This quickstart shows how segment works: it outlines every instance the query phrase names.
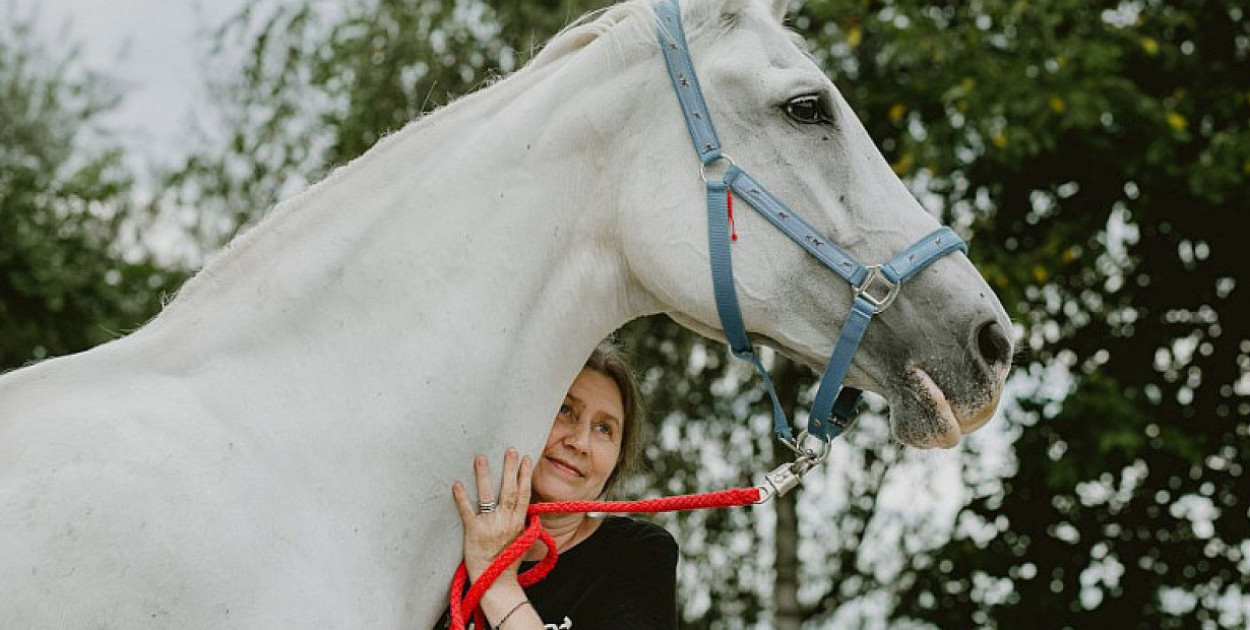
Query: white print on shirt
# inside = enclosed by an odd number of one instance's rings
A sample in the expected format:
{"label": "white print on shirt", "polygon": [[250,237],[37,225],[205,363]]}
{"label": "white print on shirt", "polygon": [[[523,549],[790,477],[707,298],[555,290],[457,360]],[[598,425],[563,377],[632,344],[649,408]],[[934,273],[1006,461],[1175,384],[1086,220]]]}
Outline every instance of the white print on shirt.
{"label": "white print on shirt", "polygon": [[566,616],[564,616],[563,623],[558,626],[555,623],[549,624],[544,625],[545,630],[571,630],[573,625],[572,621]]}

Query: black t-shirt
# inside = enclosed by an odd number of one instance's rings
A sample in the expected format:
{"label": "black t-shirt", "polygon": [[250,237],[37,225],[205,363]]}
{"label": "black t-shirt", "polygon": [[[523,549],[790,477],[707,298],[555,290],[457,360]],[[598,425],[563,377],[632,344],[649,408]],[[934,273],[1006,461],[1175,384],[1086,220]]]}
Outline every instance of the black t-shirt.
{"label": "black t-shirt", "polygon": [[[626,517],[609,516],[592,535],[560,556],[557,565],[545,579],[525,590],[532,605],[549,630],[676,630],[676,569],[679,548],[672,536],[659,525]],[[535,563],[522,563],[522,573]]]}

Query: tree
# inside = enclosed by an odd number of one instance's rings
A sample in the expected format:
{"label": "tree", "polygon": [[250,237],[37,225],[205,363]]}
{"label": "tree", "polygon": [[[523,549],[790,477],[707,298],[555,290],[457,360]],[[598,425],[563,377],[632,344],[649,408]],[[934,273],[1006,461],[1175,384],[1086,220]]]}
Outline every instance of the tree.
{"label": "tree", "polygon": [[6,23],[0,42],[0,326],[0,371],[49,356],[79,351],[121,335],[151,316],[159,306],[159,294],[176,286],[182,275],[157,266],[139,248],[135,230],[140,213],[131,200],[133,180],[123,164],[121,151],[105,139],[91,143],[83,141],[98,116],[118,102],[101,76],[83,69],[75,52],[53,53],[36,44],[29,22]]}
{"label": "tree", "polygon": [[[326,11],[324,4],[306,0],[282,2],[252,1],[214,32],[212,50],[226,70],[211,79],[222,119],[209,136],[225,134],[225,144],[209,139],[169,176],[166,203],[199,208],[198,239],[210,248],[219,245],[274,204],[367,150],[380,138],[428,112],[525,63],[541,43],[575,16],[610,3],[605,0],[545,0],[541,2],[478,2],[382,0],[354,0],[337,13]],[[231,56],[237,50],[245,51],[241,69]]]}
{"label": "tree", "polygon": [[973,256],[1010,305],[1027,352],[1022,370],[1040,381],[1057,368],[1070,374],[1071,390],[1055,398],[1040,388],[1007,417],[1020,430],[1014,471],[996,491],[974,497],[959,517],[977,525],[957,531],[951,543],[915,559],[896,614],[928,620],[942,627],[1014,627],[1046,618],[1048,627],[1245,627],[1248,487],[1239,458],[1250,446],[1248,294],[1237,285],[1245,270],[1231,224],[1247,212],[1250,168],[1250,107],[1243,78],[1250,73],[1250,24],[1238,3],[1218,1],[1105,3],[988,1],[971,3],[829,1],[805,3],[799,26],[812,29],[821,56],[849,88],[851,98],[899,171],[927,184],[928,198],[958,226],[972,232]]}

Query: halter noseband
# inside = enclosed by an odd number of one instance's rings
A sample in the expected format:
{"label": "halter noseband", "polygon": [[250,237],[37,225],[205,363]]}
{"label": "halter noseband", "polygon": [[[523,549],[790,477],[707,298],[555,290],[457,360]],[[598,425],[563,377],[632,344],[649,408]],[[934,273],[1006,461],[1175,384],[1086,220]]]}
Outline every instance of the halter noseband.
{"label": "halter noseband", "polygon": [[[862,391],[843,385],[857,348],[873,316],[889,307],[903,283],[940,258],[955,251],[967,252],[967,245],[949,227],[943,227],[925,237],[885,264],[866,266],[826,238],[724,155],[696,76],[682,25],[677,0],[659,0],[654,8],[661,21],[658,40],[695,149],[703,165],[707,192],[709,254],[718,315],[734,356],[751,362],[763,379],[773,405],[774,431],[779,439],[801,454],[807,450],[799,443],[807,433],[827,443],[847,428]],[[801,247],[854,288],[855,300],[826,368],[810,411],[808,429],[795,441],[772,382],[747,336],[734,286],[730,246],[729,205],[730,190]],[[728,162],[728,169],[719,181],[706,175],[707,167],[720,161]]]}

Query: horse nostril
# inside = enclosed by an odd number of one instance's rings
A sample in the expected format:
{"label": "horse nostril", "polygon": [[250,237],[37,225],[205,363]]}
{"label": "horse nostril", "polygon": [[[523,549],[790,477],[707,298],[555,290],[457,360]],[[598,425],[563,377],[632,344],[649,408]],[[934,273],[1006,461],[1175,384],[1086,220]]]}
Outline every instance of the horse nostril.
{"label": "horse nostril", "polygon": [[996,321],[991,321],[984,324],[978,329],[976,337],[977,347],[980,354],[989,365],[1007,364],[1010,360],[1011,344],[1003,327]]}

